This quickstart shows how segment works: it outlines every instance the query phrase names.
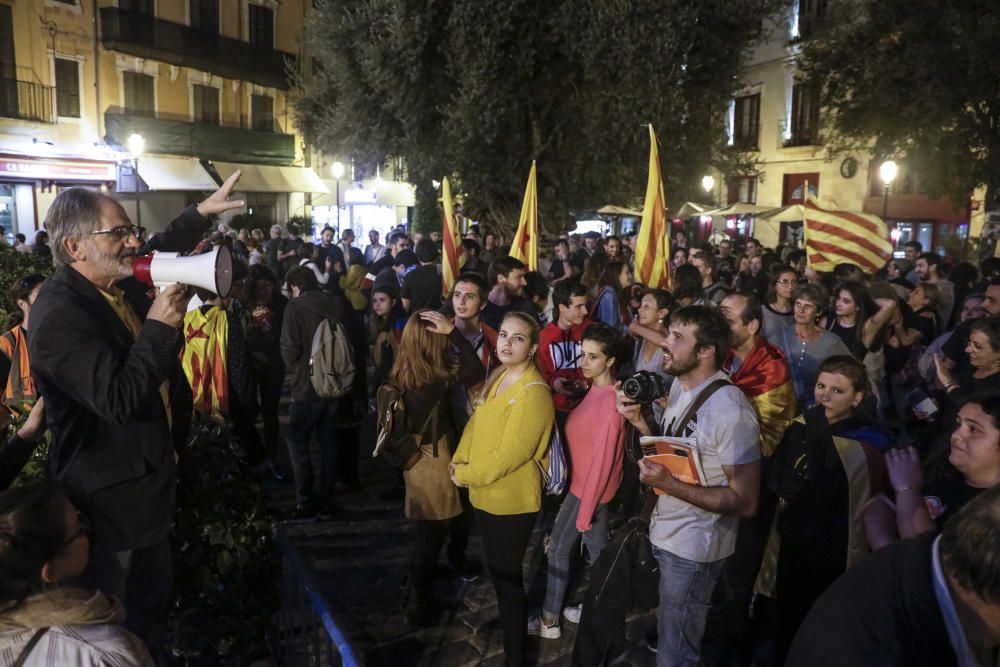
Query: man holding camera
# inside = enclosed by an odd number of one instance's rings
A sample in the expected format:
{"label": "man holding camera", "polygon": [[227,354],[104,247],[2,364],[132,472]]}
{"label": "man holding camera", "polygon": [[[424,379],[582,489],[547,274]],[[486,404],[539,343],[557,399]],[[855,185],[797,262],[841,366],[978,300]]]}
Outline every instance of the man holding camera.
{"label": "man holding camera", "polygon": [[[665,342],[664,371],[676,377],[667,398],[667,403],[657,433],[687,439],[698,452],[705,475],[705,486],[687,484],[674,477],[665,467],[644,458],[639,463],[641,481],[662,491],[652,516],[649,533],[660,571],[657,665],[696,664],[713,591],[727,558],[734,552],[739,518],[756,515],[760,480],[759,430],[755,413],[741,390],[726,381],[722,366],[730,348],[731,330],[725,317],[714,307],[688,306],[673,313]],[[641,435],[654,435],[654,429],[641,414],[641,405],[630,401],[618,387],[618,410]],[[700,396],[707,389],[712,393]]]}

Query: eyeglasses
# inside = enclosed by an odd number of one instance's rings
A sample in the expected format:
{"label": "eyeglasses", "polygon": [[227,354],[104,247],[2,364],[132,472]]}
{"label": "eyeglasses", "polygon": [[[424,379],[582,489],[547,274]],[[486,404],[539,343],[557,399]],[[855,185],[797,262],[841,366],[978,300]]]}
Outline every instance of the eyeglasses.
{"label": "eyeglasses", "polygon": [[85,536],[89,537],[91,533],[91,528],[89,520],[84,515],[77,511],[78,528],[75,533],[64,541],[63,546],[64,548],[69,546],[78,539]]}
{"label": "eyeglasses", "polygon": [[124,240],[130,237],[137,237],[139,229],[139,227],[135,225],[130,224],[128,225],[122,225],[110,229],[100,230],[95,230],[90,232],[91,235],[113,235],[119,240]]}

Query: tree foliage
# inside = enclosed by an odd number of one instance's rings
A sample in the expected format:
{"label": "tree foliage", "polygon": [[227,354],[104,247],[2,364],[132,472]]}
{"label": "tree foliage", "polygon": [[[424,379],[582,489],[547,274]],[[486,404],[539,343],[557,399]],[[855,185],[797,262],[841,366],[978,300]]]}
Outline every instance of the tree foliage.
{"label": "tree foliage", "polygon": [[297,125],[308,140],[326,151],[352,155],[365,172],[374,172],[374,164],[390,156],[403,156],[420,203],[433,206],[435,194],[430,181],[449,175],[469,212],[508,229],[515,225],[531,160],[538,160],[540,220],[552,230],[568,222],[567,212],[612,203],[634,203],[644,195],[649,138],[644,124],[652,122],[659,138],[668,200],[677,203],[699,192],[697,183],[709,165],[738,162],[741,157],[724,150],[724,112],[738,83],[737,74],[747,50],[780,0],[490,0],[318,0],[306,32],[307,48],[317,61],[300,82],[301,92],[295,106]]}
{"label": "tree foliage", "polygon": [[831,4],[833,12],[817,36],[803,42],[802,72],[820,86],[822,102],[830,125],[832,150],[870,148],[877,159],[903,156],[932,196],[947,195],[963,208],[973,188],[986,184],[994,194],[1000,184],[1000,49],[995,47],[1000,30],[1000,8],[995,0],[964,0],[960,2],[940,2],[933,0],[843,0]]}

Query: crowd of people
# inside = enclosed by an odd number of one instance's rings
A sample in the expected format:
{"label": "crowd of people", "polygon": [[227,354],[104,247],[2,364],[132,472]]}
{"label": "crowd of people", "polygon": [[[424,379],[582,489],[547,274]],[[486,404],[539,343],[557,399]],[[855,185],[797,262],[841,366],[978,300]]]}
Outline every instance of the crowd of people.
{"label": "crowd of people", "polygon": [[[101,193],[74,187],[58,195],[45,222],[57,271],[50,277],[26,276],[10,287],[11,322],[0,340],[5,405],[22,420],[0,450],[0,486],[10,486],[46,428],[52,433],[45,479],[0,492],[0,660],[21,664],[95,664],[96,656],[114,656],[118,664],[151,664],[171,589],[170,529],[175,505],[175,472],[193,418],[225,421],[257,473],[282,479],[280,447],[287,447],[296,502],[283,521],[337,520],[336,492],[359,489],[360,421],[377,421],[379,447],[410,446],[398,461],[384,451],[396,482],[379,495],[400,501],[414,539],[404,598],[404,619],[413,626],[432,626],[441,619],[432,586],[442,549],[454,575],[473,580],[481,570],[466,554],[472,530],[481,537],[486,570],[495,591],[507,665],[524,665],[526,638],[558,639],[566,622],[578,625],[573,665],[615,664],[630,649],[623,622],[631,605],[657,606],[656,631],[643,640],[660,665],[997,664],[1000,620],[1000,258],[954,263],[912,242],[875,275],[847,263],[821,274],[809,267],[804,250],[727,237],[715,244],[672,238],[670,290],[636,284],[634,236],[567,235],[550,240],[536,272],[504,252],[496,236],[471,229],[462,240],[462,271],[446,294],[442,287],[440,233],[371,232],[363,249],[351,229],[324,228],[315,243],[292,224],[261,230],[210,229],[212,216],[243,205],[228,198],[239,174],[144,243],[118,203]],[[195,308],[190,290],[176,284],[152,294],[131,277],[134,257],[154,250],[207,252],[222,245],[234,255],[239,287],[227,296],[199,289]],[[338,397],[318,391],[314,378],[315,345],[325,322],[344,338],[353,375]],[[524,560],[534,529],[549,507],[544,601],[537,611],[526,607]],[[279,427],[279,403],[286,377],[291,397],[284,434]],[[591,569],[586,597],[574,599],[580,566]],[[312,440],[319,444],[319,471],[309,455]]]}

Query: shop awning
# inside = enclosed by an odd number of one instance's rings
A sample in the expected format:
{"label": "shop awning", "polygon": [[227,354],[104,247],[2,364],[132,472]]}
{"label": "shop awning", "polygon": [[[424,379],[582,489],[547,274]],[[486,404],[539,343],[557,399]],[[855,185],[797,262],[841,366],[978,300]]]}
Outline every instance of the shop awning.
{"label": "shop awning", "polygon": [[201,191],[214,191],[219,186],[196,158],[183,158],[143,156],[138,159],[138,168],[139,174],[150,190]]}
{"label": "shop awning", "polygon": [[312,169],[297,167],[284,167],[222,162],[215,161],[213,165],[223,180],[227,178],[238,169],[243,172],[236,187],[240,192],[261,192],[284,193],[298,192],[327,193],[328,189]]}

